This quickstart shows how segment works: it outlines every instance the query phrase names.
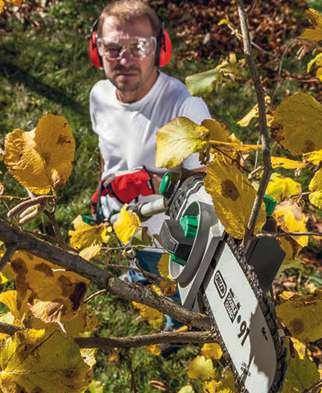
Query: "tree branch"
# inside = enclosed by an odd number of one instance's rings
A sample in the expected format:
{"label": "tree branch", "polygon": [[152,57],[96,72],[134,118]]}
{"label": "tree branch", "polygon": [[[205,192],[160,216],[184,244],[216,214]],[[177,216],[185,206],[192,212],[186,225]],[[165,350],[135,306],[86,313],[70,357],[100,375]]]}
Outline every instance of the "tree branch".
{"label": "tree branch", "polygon": [[259,127],[263,158],[264,168],[263,175],[261,180],[259,186],[247,227],[244,240],[243,241],[243,245],[247,247],[252,236],[263,199],[264,195],[270,176],[272,169],[271,165],[268,130],[266,116],[266,108],[263,89],[259,77],[252,53],[251,42],[247,21],[247,17],[242,0],[237,0],[237,3],[241,29],[243,39],[244,53],[249,66],[256,93],[259,113]]}
{"label": "tree branch", "polygon": [[108,338],[96,337],[79,337],[75,338],[76,343],[82,348],[98,348],[102,350],[109,350],[116,347],[121,348],[139,347],[152,344],[173,343],[204,343],[216,341],[216,335],[211,331],[204,331],[202,332],[165,332],[153,334],[128,337],[118,337],[120,338],[112,337]]}
{"label": "tree branch", "polygon": [[3,220],[0,220],[0,239],[6,243],[14,245],[17,249],[27,251],[34,255],[50,261],[66,269],[74,272],[89,279],[97,285],[98,289],[107,289],[110,293],[120,297],[129,301],[135,301],[157,309],[164,314],[169,314],[178,321],[201,330],[207,330],[211,329],[211,322],[208,316],[198,313],[192,312],[164,297],[153,293],[149,288],[134,284],[126,283],[115,277],[110,273],[86,261],[75,252],[51,244],[47,241],[39,239],[30,233],[26,233],[12,226]]}
{"label": "tree branch", "polygon": [[0,322],[0,333],[9,334],[7,335],[12,335],[16,332],[23,329],[20,327],[19,327],[9,324],[2,322]]}
{"label": "tree branch", "polygon": [[[202,343],[213,342],[218,339],[214,331],[205,331],[199,332],[193,331],[195,332],[166,332],[144,335],[140,335],[129,337],[78,337],[74,338],[75,342],[78,344],[80,348],[98,348],[104,351],[110,350],[112,348],[126,348],[146,346],[152,344],[175,343]],[[12,335],[16,332],[24,328],[0,322],[0,332],[5,334]]]}

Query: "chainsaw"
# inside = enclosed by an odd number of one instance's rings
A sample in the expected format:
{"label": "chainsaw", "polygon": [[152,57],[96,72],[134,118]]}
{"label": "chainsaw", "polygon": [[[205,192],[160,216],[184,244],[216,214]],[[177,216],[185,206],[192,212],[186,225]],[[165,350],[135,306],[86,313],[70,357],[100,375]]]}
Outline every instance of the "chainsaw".
{"label": "chainsaw", "polygon": [[246,251],[242,252],[238,241],[228,234],[216,215],[211,197],[204,188],[204,179],[202,174],[189,175],[184,181],[177,174],[168,172],[163,176],[160,187],[161,199],[142,205],[137,210],[141,217],[147,217],[165,210],[169,218],[164,221],[159,237],[160,244],[170,254],[169,265],[169,272],[176,281],[183,307],[196,312],[203,312],[210,316],[213,323],[213,327],[224,352],[224,358],[232,369],[240,392],[245,393],[277,393],[281,388],[286,368],[286,354],[282,339],[282,331],[279,326],[274,311],[274,307],[269,295],[272,282],[284,258],[284,253],[276,239],[268,236],[254,239]]}

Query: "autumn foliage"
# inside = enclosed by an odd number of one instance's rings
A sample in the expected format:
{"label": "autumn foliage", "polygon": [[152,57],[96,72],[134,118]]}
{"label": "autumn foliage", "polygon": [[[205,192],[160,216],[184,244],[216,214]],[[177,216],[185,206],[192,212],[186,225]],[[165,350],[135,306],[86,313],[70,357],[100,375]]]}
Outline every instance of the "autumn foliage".
{"label": "autumn foliage", "polygon": [[[3,393],[16,392],[76,393],[85,391],[92,381],[95,362],[95,351],[80,347],[76,338],[93,336],[98,323],[85,299],[87,290],[91,285],[90,280],[77,272],[62,268],[45,259],[15,247],[14,252],[10,253],[11,244],[1,243],[2,268],[1,283],[12,283],[11,289],[0,292],[0,301],[7,309],[0,316],[0,389]],[[28,196],[8,209],[8,219],[12,227],[27,230],[29,224],[42,216],[50,219],[55,237],[51,242],[80,257],[87,263],[99,266],[104,257],[118,244],[123,251],[123,256],[131,258],[136,242],[142,242],[141,223],[137,215],[124,207],[115,223],[90,224],[80,214],[71,224],[67,245],[57,231],[54,215],[58,201],[57,190],[65,185],[72,171],[75,152],[75,139],[67,120],[62,116],[45,113],[31,131],[16,129],[6,135],[4,147],[4,162],[8,171],[26,190]],[[266,101],[266,111],[270,136],[279,154],[271,157],[272,174],[265,192],[274,201],[275,207],[271,213],[276,223],[276,230],[270,234],[277,238],[286,255],[281,274],[290,266],[303,263],[301,256],[307,246],[321,247],[322,174],[322,105],[310,93],[298,92],[283,99],[279,105],[271,106],[269,96]],[[186,118],[178,117],[158,130],[156,161],[157,166],[170,169],[179,166],[190,154],[197,153],[207,169],[205,188],[212,198],[215,210],[226,231],[235,239],[244,240],[264,166],[260,158],[261,144],[249,144],[237,138],[227,125],[217,119],[207,119],[199,125]],[[317,357],[313,355],[314,343],[321,339],[322,291],[317,285],[301,291],[282,291],[278,276],[274,290],[277,316],[285,332],[285,342],[288,349],[288,368],[282,393],[301,392],[317,384],[320,378]],[[189,362],[186,372],[190,383],[181,389],[180,393],[194,393],[193,380],[201,381],[203,393],[224,392],[237,392],[233,374],[223,361],[223,351],[218,343],[208,343],[201,346],[200,353]],[[245,62],[232,55],[214,69],[187,78],[187,85],[193,94],[208,94],[227,78],[238,79],[239,67],[245,67]],[[159,264],[161,280],[149,288],[154,294],[167,296],[173,292],[175,285],[168,271],[168,258],[165,254]],[[156,330],[162,330],[164,316],[160,311],[139,302],[132,302],[133,309]],[[312,23],[299,37],[314,44],[322,40],[322,15],[311,9],[307,14]],[[253,236],[263,236],[267,212],[263,200],[258,213]],[[240,126],[245,127],[259,121],[258,105],[247,114],[240,114]],[[317,53],[308,65],[308,72],[314,71],[317,78],[321,80],[321,53]],[[146,349],[155,356],[160,356],[160,346],[152,345]],[[305,181],[300,177],[301,172],[306,174]],[[186,326],[181,331],[192,329]]]}

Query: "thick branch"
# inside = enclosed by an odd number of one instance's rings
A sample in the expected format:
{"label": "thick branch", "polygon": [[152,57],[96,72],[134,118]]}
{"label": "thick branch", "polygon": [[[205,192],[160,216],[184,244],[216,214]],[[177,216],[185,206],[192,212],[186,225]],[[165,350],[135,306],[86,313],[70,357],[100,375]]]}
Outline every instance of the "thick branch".
{"label": "thick branch", "polygon": [[247,21],[247,17],[242,0],[237,0],[240,23],[243,40],[244,52],[250,70],[256,93],[259,113],[259,127],[263,158],[264,168],[262,179],[261,179],[248,224],[243,243],[246,247],[253,233],[265,192],[270,176],[272,170],[271,163],[269,143],[269,139],[266,116],[266,109],[263,89],[259,77],[252,53],[250,36]]}
{"label": "thick branch", "polygon": [[126,283],[115,277],[113,277],[108,280],[108,289],[113,294],[129,301],[134,301],[145,304],[157,309],[163,313],[169,314],[186,325],[192,326],[199,329],[206,330],[211,328],[210,318],[202,314],[192,312],[186,309],[165,297],[157,295],[146,287],[139,285]]}
{"label": "thick branch", "polygon": [[118,337],[120,338],[112,337],[108,338],[96,337],[91,337],[87,338],[79,337],[74,339],[81,348],[98,348],[102,350],[109,350],[116,347],[121,348],[139,347],[153,344],[172,343],[204,343],[216,341],[216,335],[211,331],[205,331],[203,332],[165,332],[161,333],[128,337]]}
{"label": "thick branch", "polygon": [[129,301],[135,301],[157,309],[162,313],[169,314],[177,320],[187,325],[203,330],[209,330],[211,327],[210,318],[201,314],[189,311],[164,297],[161,297],[151,291],[146,287],[138,285],[126,283],[117,278],[113,277],[110,273],[88,262],[82,258],[75,252],[67,250],[51,244],[28,233],[23,232],[18,229],[13,227],[3,220],[0,220],[0,239],[7,244],[11,244],[17,247],[17,249],[27,251],[37,256],[50,261],[66,269],[79,274],[89,279],[96,284],[99,289],[106,289],[111,293]]}

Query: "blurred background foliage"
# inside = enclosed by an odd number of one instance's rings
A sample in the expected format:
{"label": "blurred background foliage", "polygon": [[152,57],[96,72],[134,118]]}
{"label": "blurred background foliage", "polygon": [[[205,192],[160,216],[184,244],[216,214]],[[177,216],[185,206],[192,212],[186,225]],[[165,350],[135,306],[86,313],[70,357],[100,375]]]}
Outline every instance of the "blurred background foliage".
{"label": "blurred background foliage", "polygon": [[[56,215],[58,221],[66,232],[76,215],[89,212],[89,197],[96,187],[99,174],[99,157],[96,137],[91,130],[88,108],[89,91],[95,82],[104,77],[102,72],[92,68],[87,56],[87,41],[93,24],[106,2],[86,0],[43,0],[25,1],[20,8],[9,7],[0,17],[0,141],[10,131],[16,128],[27,130],[33,129],[41,115],[46,112],[64,115],[72,126],[76,140],[77,152],[73,173],[67,185],[59,193],[59,205]],[[306,73],[306,65],[311,55],[306,53],[301,59],[296,57],[301,44],[295,40],[305,24],[304,11],[309,6],[322,11],[321,0],[303,1],[270,0],[264,2],[248,1],[252,38],[258,48],[255,52],[262,80],[267,93],[273,96],[273,104],[277,104],[283,97],[299,89],[311,92],[317,99],[320,95],[317,79]],[[162,18],[173,40],[175,51],[172,63],[165,71],[183,80],[188,75],[215,67],[232,52],[241,57],[242,49],[239,40],[227,25],[217,25],[221,20],[228,19],[231,26],[238,26],[238,17],[234,1],[195,0],[187,1],[150,0],[151,4]],[[99,359],[96,374],[104,385],[104,392],[157,392],[150,380],[163,381],[168,392],[176,392],[187,380],[185,364],[199,350],[194,346],[186,346],[175,355],[163,361],[147,353],[145,349],[133,349],[121,352],[113,361],[102,355]],[[256,126],[243,129],[236,124],[256,102],[252,84],[246,71],[237,82],[228,80],[216,88],[215,92],[205,98],[213,115],[227,123],[232,131],[243,140],[257,140]],[[137,319],[137,314],[130,310],[127,303],[110,297],[94,299],[94,305],[98,315],[103,318],[100,333],[117,336],[149,332],[150,328]],[[0,161],[0,181],[6,184],[6,194],[20,194],[24,192],[10,176]],[[7,209],[4,203],[0,205],[1,215]]]}

